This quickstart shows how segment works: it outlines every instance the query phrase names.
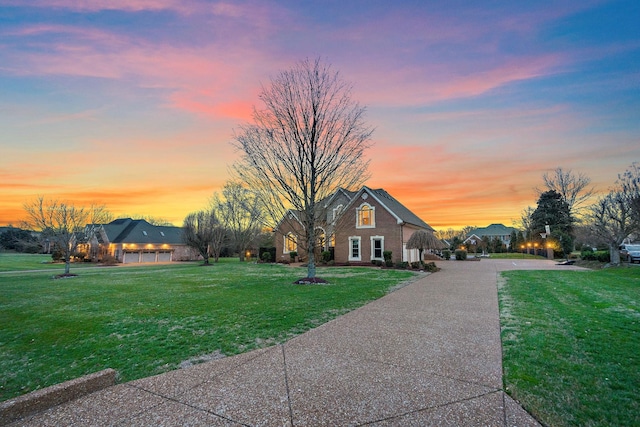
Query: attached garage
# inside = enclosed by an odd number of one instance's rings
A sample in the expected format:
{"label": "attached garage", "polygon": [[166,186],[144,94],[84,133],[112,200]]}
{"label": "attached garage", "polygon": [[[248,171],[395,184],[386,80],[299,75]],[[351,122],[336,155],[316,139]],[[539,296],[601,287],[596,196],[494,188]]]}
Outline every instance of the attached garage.
{"label": "attached garage", "polygon": [[101,245],[103,253],[114,256],[117,260],[125,264],[151,263],[193,260],[198,259],[197,251],[187,247],[183,241],[183,235],[182,228],[170,226],[156,226],[144,220],[134,220],[129,217],[115,220],[108,224],[101,225],[93,230],[96,235],[97,242]]}
{"label": "attached garage", "polygon": [[122,262],[125,264],[132,263],[140,263],[140,252],[125,252],[127,251],[123,252],[123,258]]}
{"label": "attached garage", "polygon": [[141,262],[144,263],[152,263],[156,262],[156,254],[155,250],[154,252],[144,251],[146,252],[142,252]]}
{"label": "attached garage", "polygon": [[158,262],[171,262],[172,260],[172,252],[170,251],[162,251],[158,253]]}

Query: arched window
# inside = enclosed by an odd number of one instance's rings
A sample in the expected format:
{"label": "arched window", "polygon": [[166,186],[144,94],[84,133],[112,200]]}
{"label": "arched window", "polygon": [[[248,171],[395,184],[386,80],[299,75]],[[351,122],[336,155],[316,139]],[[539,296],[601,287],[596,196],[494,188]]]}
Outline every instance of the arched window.
{"label": "arched window", "polygon": [[357,210],[357,219],[356,228],[375,228],[375,209],[367,204],[362,204]]}

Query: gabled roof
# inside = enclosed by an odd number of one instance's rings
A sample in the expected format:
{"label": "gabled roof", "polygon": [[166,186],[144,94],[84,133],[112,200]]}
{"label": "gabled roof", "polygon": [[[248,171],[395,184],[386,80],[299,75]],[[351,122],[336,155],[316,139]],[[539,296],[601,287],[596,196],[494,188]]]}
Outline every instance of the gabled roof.
{"label": "gabled roof", "polygon": [[[316,205],[317,218],[321,218],[324,217],[327,209],[339,195],[344,194],[349,201],[351,201],[357,192],[344,189],[345,188],[338,188],[334,193],[317,202]],[[285,221],[286,223],[288,216],[290,220],[294,220],[304,227],[303,221],[305,217],[305,213],[301,210],[289,209],[286,212],[284,217],[278,222],[274,228],[274,230],[278,230]]]}
{"label": "gabled roof", "polygon": [[274,228],[274,231],[279,229],[282,224],[289,221],[295,221],[299,223],[303,228],[305,226],[304,225],[301,219],[303,214],[303,212],[299,210],[289,209],[282,218],[276,225]]}
{"label": "gabled roof", "polygon": [[117,219],[108,224],[102,225],[110,243],[125,243],[148,244],[182,244],[182,228],[171,226],[158,226],[151,224],[145,220],[134,220],[130,218]]}
{"label": "gabled roof", "polygon": [[383,189],[372,189],[364,185],[361,190],[354,196],[350,204],[354,203],[365,192],[369,194],[389,212],[393,216],[394,216],[399,224],[405,223],[417,226],[431,231],[435,231],[434,229],[412,212]]}
{"label": "gabled roof", "polygon": [[[365,192],[371,196],[391,214],[396,220],[398,224],[409,224],[432,231],[436,231],[434,229],[403,205],[383,189],[372,189],[364,185],[359,191],[355,192],[340,188],[332,195],[318,202],[318,206],[322,209],[328,208],[336,197],[341,194],[345,195],[349,201],[346,207],[341,211],[343,212],[357,200]],[[303,216],[303,212],[295,210],[288,210],[286,215],[293,215],[295,220],[302,225]],[[285,217],[275,226],[276,231],[286,219]]]}
{"label": "gabled roof", "polygon": [[466,237],[470,237],[474,235],[481,238],[484,236],[489,236],[510,235],[514,231],[518,231],[512,227],[507,227],[502,224],[491,224],[489,226],[472,230]]}
{"label": "gabled roof", "polygon": [[341,194],[345,195],[349,201],[353,199],[354,196],[358,193],[357,191],[353,191],[347,190],[343,188],[338,188],[332,195],[327,197],[320,202],[319,205],[320,205],[324,208],[326,208],[331,205],[331,204],[335,198],[339,196]]}

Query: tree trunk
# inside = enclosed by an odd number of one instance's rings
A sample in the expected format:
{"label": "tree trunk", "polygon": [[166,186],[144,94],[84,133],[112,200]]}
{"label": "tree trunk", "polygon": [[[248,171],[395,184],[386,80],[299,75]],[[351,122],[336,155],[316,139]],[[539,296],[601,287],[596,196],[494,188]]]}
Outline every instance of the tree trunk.
{"label": "tree trunk", "polygon": [[313,278],[317,275],[316,274],[315,255],[314,255],[313,251],[310,251],[308,259],[308,263],[307,266],[308,272],[307,277],[309,278]]}
{"label": "tree trunk", "polygon": [[610,261],[612,265],[620,265],[620,252],[618,246],[619,245],[610,245]]}
{"label": "tree trunk", "polygon": [[316,276],[315,255],[315,231],[313,228],[314,224],[311,220],[306,227],[307,233],[307,258],[308,256],[307,269],[308,270],[307,277],[309,278],[313,278]]}
{"label": "tree trunk", "polygon": [[70,257],[66,257],[65,262],[65,273],[63,274],[68,275],[70,272]]}

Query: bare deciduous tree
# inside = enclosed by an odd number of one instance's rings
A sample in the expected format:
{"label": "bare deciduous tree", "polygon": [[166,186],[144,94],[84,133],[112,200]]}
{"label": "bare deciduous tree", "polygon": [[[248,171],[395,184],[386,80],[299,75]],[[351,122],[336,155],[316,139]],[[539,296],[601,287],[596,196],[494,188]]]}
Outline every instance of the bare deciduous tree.
{"label": "bare deciduous tree", "polygon": [[209,265],[209,256],[214,256],[214,262],[218,261],[222,246],[226,238],[226,230],[222,225],[214,208],[208,209],[189,214],[185,219],[183,225],[183,240],[186,245],[196,250],[203,258],[205,265]]}
{"label": "bare deciduous tree", "polygon": [[526,240],[531,240],[533,236],[532,221],[532,217],[535,210],[532,206],[527,206],[521,213],[520,220],[513,221],[514,227],[524,231],[525,236],[524,236]]}
{"label": "bare deciduous tree", "polygon": [[546,188],[546,190],[537,189],[539,196],[546,191],[555,191],[560,194],[569,207],[570,213],[576,218],[584,208],[584,203],[594,194],[594,188],[589,186],[592,179],[581,173],[575,173],[570,169],[564,171],[561,167],[557,167],[552,173],[544,173],[542,177]]}
{"label": "bare deciduous tree", "polygon": [[609,245],[612,264],[616,265],[620,263],[619,247],[627,237],[634,233],[640,232],[640,214],[639,210],[640,190],[640,170],[635,162],[629,169],[619,176],[615,187],[608,194],[601,198],[592,206],[589,218],[593,232],[604,240]]}
{"label": "bare deciduous tree", "polygon": [[351,86],[343,81],[339,74],[318,59],[311,61],[307,59],[272,78],[270,86],[262,88],[260,99],[264,105],[262,109],[254,108],[254,123],[243,125],[235,136],[235,145],[244,155],[234,168],[239,177],[253,189],[258,190],[274,224],[284,218],[287,208],[299,211],[304,227],[308,257],[308,278],[315,278],[315,231],[318,220],[316,205],[318,201],[334,193],[339,187],[351,189],[363,184],[367,177],[368,162],[363,160],[363,153],[370,145],[371,128],[366,126],[364,120],[365,109],[351,99]]}
{"label": "bare deciduous tree", "polygon": [[107,211],[101,206],[94,205],[89,209],[82,207],[78,207],[70,203],[56,200],[47,200],[42,195],[32,202],[25,203],[24,208],[27,214],[27,218],[24,222],[24,227],[32,230],[41,232],[43,237],[48,240],[52,247],[60,251],[65,262],[65,275],[70,274],[70,260],[78,244],[82,231],[90,220],[97,223],[106,217]]}
{"label": "bare deciduous tree", "polygon": [[[626,171],[618,176],[618,180],[617,182],[620,187],[622,192],[626,194],[629,200],[632,215],[637,223],[640,224],[640,165],[635,161]],[[640,233],[640,229],[635,231]]]}
{"label": "bare deciduous tree", "polygon": [[264,221],[264,213],[262,207],[261,201],[255,193],[238,182],[228,181],[222,189],[222,197],[216,193],[213,197],[212,204],[217,211],[221,221],[225,228],[229,231],[232,241],[239,253],[240,262],[245,260],[245,252],[253,241],[261,232]]}

